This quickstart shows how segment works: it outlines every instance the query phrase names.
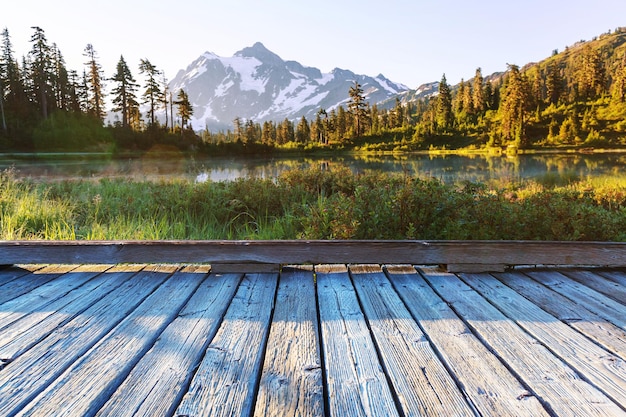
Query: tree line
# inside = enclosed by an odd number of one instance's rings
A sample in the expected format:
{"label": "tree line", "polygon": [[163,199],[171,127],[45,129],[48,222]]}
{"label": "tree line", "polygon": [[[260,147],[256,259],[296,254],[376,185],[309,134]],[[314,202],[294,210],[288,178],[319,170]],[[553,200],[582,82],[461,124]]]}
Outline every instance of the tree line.
{"label": "tree line", "polygon": [[204,141],[212,143],[226,142],[255,143],[283,146],[287,144],[302,146],[317,144],[361,145],[367,149],[399,149],[410,150],[466,146],[523,148],[549,146],[626,146],[626,28],[618,28],[588,42],[581,41],[562,52],[555,50],[548,59],[522,67],[508,63],[506,72],[484,77],[481,68],[477,68],[473,78],[453,86],[449,84],[444,74],[439,82],[437,94],[415,100],[398,96],[392,106],[371,105],[365,101],[362,86],[355,82],[348,92],[349,99],[346,108],[319,109],[314,119],[288,120],[258,123],[252,120],[234,119],[232,131],[213,133],[206,131],[202,133]]}
{"label": "tree line", "polygon": [[[207,130],[194,132],[190,125],[193,109],[186,91],[170,92],[165,74],[147,59],[141,59],[138,68],[143,81],[138,83],[122,55],[111,77],[105,77],[93,45],[89,44],[84,49],[85,65],[81,73],[67,69],[62,55],[56,44],[47,42],[43,29],[34,26],[30,50],[20,63],[15,59],[8,30],[4,28],[0,50],[0,149],[74,149],[87,150],[108,144],[127,149],[146,149],[157,143],[167,143],[185,149],[208,150],[224,145],[227,150],[252,152],[277,148],[354,147],[375,150],[415,150],[433,148],[481,147],[518,148],[550,146],[626,146],[626,28],[618,28],[588,42],[581,41],[562,52],[555,50],[548,59],[521,67],[510,63],[504,73],[484,76],[479,67],[471,79],[451,86],[443,74],[436,94],[417,99],[400,95],[390,104],[370,104],[366,100],[362,86],[356,82],[347,90],[348,105],[329,109],[318,109],[313,118],[277,121],[234,120],[232,130],[213,132]],[[110,110],[118,116],[105,127],[105,116]],[[105,83],[111,84],[108,100],[104,90]],[[139,110],[142,104],[148,109],[143,116]],[[107,101],[113,104],[110,109],[105,108]]]}
{"label": "tree line", "polygon": [[[72,147],[85,149],[126,135],[116,131],[147,132],[154,136],[155,130],[161,130],[161,138],[168,133],[187,130],[193,110],[187,94],[184,90],[178,91],[175,99],[168,89],[165,74],[147,59],[141,59],[138,67],[143,83],[137,81],[122,55],[119,60],[115,71],[110,77],[106,76],[99,62],[98,53],[92,44],[87,44],[83,52],[84,66],[81,72],[68,69],[58,45],[48,42],[44,29],[35,26],[30,40],[32,49],[19,61],[15,57],[9,32],[6,28],[2,31],[0,49],[0,146],[11,149],[52,148]],[[109,110],[117,114],[108,131],[103,128]],[[107,109],[105,87],[108,82],[111,86],[110,100],[112,107]],[[156,117],[157,111],[165,111],[165,124],[160,123]],[[139,109],[143,103],[148,109],[144,118]]]}

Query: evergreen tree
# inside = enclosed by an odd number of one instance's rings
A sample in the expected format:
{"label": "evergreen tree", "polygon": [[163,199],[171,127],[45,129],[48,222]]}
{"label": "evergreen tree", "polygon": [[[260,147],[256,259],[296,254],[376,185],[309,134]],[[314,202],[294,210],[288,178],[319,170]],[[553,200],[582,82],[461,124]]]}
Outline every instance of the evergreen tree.
{"label": "evergreen tree", "polygon": [[70,110],[70,90],[69,75],[62,54],[55,44],[53,44],[52,53],[54,72],[53,84],[56,107],[63,110]]}
{"label": "evergreen tree", "polygon": [[193,109],[189,99],[188,95],[185,91],[181,89],[178,94],[177,99],[178,100],[173,103],[176,104],[178,109],[177,114],[181,119],[181,126],[183,130],[187,128],[187,124],[193,114]]}
{"label": "evergreen tree", "polygon": [[500,110],[502,117],[502,133],[504,138],[514,142],[519,146],[524,146],[526,140],[525,131],[528,111],[531,106],[530,91],[526,77],[521,73],[518,66],[509,64],[508,72],[501,105]]}
{"label": "evergreen tree", "polygon": [[311,133],[309,124],[305,116],[302,116],[296,128],[295,136],[297,143],[308,143]]}
{"label": "evergreen tree", "polygon": [[122,116],[122,127],[129,127],[132,116],[138,109],[139,105],[136,94],[137,89],[139,86],[136,82],[130,70],[122,55],[117,64],[117,70],[111,80],[117,84],[112,91],[113,96],[112,101],[114,105],[113,112],[120,112]]}
{"label": "evergreen tree", "polygon": [[472,86],[472,102],[474,110],[477,114],[482,115],[486,109],[486,102],[484,80],[480,66],[476,70]]}
{"label": "evergreen tree", "polygon": [[157,79],[159,72],[157,68],[146,59],[141,59],[139,69],[140,67],[140,73],[146,77],[145,90],[143,95],[145,104],[149,104],[148,117],[150,120],[150,126],[156,126],[156,114],[157,104],[163,101],[163,93]]}
{"label": "evergreen tree", "polygon": [[626,52],[623,52],[621,58],[618,63],[614,76],[613,75],[612,94],[613,98],[622,103],[626,102]]}
{"label": "evergreen tree", "polygon": [[547,100],[549,104],[558,105],[562,96],[564,92],[564,80],[561,72],[561,68],[555,60],[553,60],[548,64],[546,72],[546,90]]}
{"label": "evergreen tree", "polygon": [[52,78],[51,57],[51,49],[47,42],[44,30],[36,26],[32,28],[34,32],[31,38],[32,48],[29,55],[30,61],[30,75],[33,98],[33,102],[37,103],[40,109],[42,118],[46,119],[50,111],[49,104],[49,96],[52,90],[50,83]]}
{"label": "evergreen tree", "polygon": [[452,99],[450,87],[448,86],[446,78],[444,73],[439,84],[439,93],[436,100],[436,117],[437,129],[441,132],[447,132],[452,128],[454,116],[452,110]]}
{"label": "evergreen tree", "polygon": [[348,103],[348,108],[354,119],[354,135],[359,138],[363,132],[367,115],[367,107],[361,86],[356,80],[353,85],[349,90],[350,101]]}
{"label": "evergreen tree", "polygon": [[586,100],[595,98],[604,93],[605,75],[605,70],[603,61],[598,50],[587,44],[583,50],[580,67],[579,67],[577,76],[578,88],[579,97]]}
{"label": "evergreen tree", "polygon": [[105,115],[104,106],[103,83],[102,69],[97,60],[97,54],[92,44],[88,44],[85,49],[83,55],[87,58],[87,62],[85,64],[87,67],[87,81],[88,91],[89,113],[100,120],[104,120]]}

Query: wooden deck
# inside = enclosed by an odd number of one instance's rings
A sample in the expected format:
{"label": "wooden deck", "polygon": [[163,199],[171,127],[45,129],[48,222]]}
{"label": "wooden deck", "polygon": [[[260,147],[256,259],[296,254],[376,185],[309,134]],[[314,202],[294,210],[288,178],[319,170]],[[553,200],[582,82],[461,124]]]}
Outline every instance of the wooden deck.
{"label": "wooden deck", "polygon": [[433,267],[369,264],[345,266],[341,264],[285,267],[274,273],[215,273],[206,265],[68,265],[14,265],[0,271],[0,416],[346,416],[626,416],[626,271],[614,268],[519,268],[503,273],[449,273]]}

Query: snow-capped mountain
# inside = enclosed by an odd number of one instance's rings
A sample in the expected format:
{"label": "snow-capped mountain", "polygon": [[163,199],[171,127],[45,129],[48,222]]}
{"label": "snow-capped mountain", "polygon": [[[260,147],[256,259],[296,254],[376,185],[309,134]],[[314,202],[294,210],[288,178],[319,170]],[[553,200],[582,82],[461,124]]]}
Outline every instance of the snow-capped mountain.
{"label": "snow-capped mountain", "polygon": [[381,102],[409,90],[406,86],[390,81],[382,75],[372,77],[337,68],[330,73],[322,73],[318,68],[306,67],[294,61],[285,61],[261,44],[257,43],[236,53],[230,58],[221,57],[209,52],[204,53],[185,69],[180,71],[168,86],[175,96],[181,88],[187,93],[194,110],[192,124],[195,130],[207,128],[211,130],[230,128],[235,118],[260,122],[268,120],[281,121],[287,118],[294,121],[304,115],[311,121],[320,107],[328,111],[348,102],[348,90],[356,81],[362,86],[366,100],[373,104]]}

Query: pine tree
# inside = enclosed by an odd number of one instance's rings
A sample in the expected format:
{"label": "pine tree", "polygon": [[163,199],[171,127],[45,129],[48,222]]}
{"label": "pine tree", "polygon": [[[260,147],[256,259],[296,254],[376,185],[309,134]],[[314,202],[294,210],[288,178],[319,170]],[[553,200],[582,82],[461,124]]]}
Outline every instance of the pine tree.
{"label": "pine tree", "polygon": [[49,96],[52,90],[50,83],[52,78],[51,57],[51,50],[46,38],[44,30],[39,27],[35,26],[31,28],[35,31],[31,38],[32,48],[29,55],[30,61],[30,75],[32,86],[33,101],[38,104],[40,109],[42,118],[47,119],[50,110],[49,105]]}
{"label": "pine tree", "polygon": [[53,84],[56,107],[63,110],[70,110],[70,87],[68,70],[66,68],[64,59],[60,51],[54,43],[52,49],[52,53],[54,72]]}
{"label": "pine tree", "polygon": [[564,92],[564,80],[561,71],[561,69],[557,62],[553,60],[548,65],[546,71],[546,90],[547,100],[549,104],[558,105],[562,96]]}
{"label": "pine tree", "polygon": [[178,94],[177,99],[178,100],[173,103],[176,104],[178,109],[177,114],[181,119],[181,127],[183,130],[187,128],[187,124],[193,114],[193,109],[189,99],[188,95],[185,91],[181,89]]}
{"label": "pine tree", "polygon": [[519,146],[524,146],[526,140],[525,131],[528,112],[532,102],[530,98],[531,94],[527,79],[520,71],[518,66],[509,64],[508,72],[506,82],[502,96],[502,102],[500,107],[500,111],[502,116],[502,133],[504,138],[514,142]]}
{"label": "pine tree", "polygon": [[479,66],[476,70],[472,86],[472,101],[474,110],[477,114],[481,115],[485,112],[486,108],[486,102],[484,80],[481,69]]}
{"label": "pine tree", "polygon": [[89,99],[89,112],[95,117],[101,120],[105,118],[102,72],[101,67],[97,60],[97,54],[92,44],[88,44],[85,49],[83,54],[87,59],[86,63],[88,76],[87,80]]}
{"label": "pine tree", "polygon": [[598,50],[593,48],[588,43],[583,50],[581,59],[581,63],[578,69],[577,80],[579,97],[586,100],[595,98],[604,93],[605,75],[605,70],[603,61]]}
{"label": "pine tree", "polygon": [[146,77],[146,82],[144,86],[145,90],[143,95],[145,104],[149,104],[148,117],[150,120],[150,126],[156,126],[156,113],[157,104],[163,101],[163,93],[157,79],[159,72],[157,68],[146,59],[141,59],[139,69],[140,67],[140,73]]}
{"label": "pine tree", "polygon": [[117,84],[112,91],[113,97],[112,101],[115,106],[111,109],[115,112],[120,112],[122,116],[122,127],[126,128],[130,126],[130,121],[133,115],[139,106],[136,95],[136,91],[139,86],[136,82],[130,70],[123,57],[121,55],[117,65],[117,70],[111,80]]}
{"label": "pine tree", "polygon": [[436,100],[436,117],[437,129],[441,132],[447,132],[452,128],[453,124],[452,100],[450,87],[448,86],[446,78],[444,73],[439,84],[439,93]]}
{"label": "pine tree", "polygon": [[356,80],[353,86],[349,90],[350,101],[348,103],[348,108],[354,119],[354,136],[359,137],[362,135],[366,121],[367,113],[367,107],[361,86]]}
{"label": "pine tree", "polygon": [[311,133],[309,124],[307,120],[303,114],[296,128],[295,136],[297,143],[308,143]]}
{"label": "pine tree", "polygon": [[626,52],[624,52],[618,64],[614,76],[613,74],[612,94],[613,98],[622,103],[626,102]]}

